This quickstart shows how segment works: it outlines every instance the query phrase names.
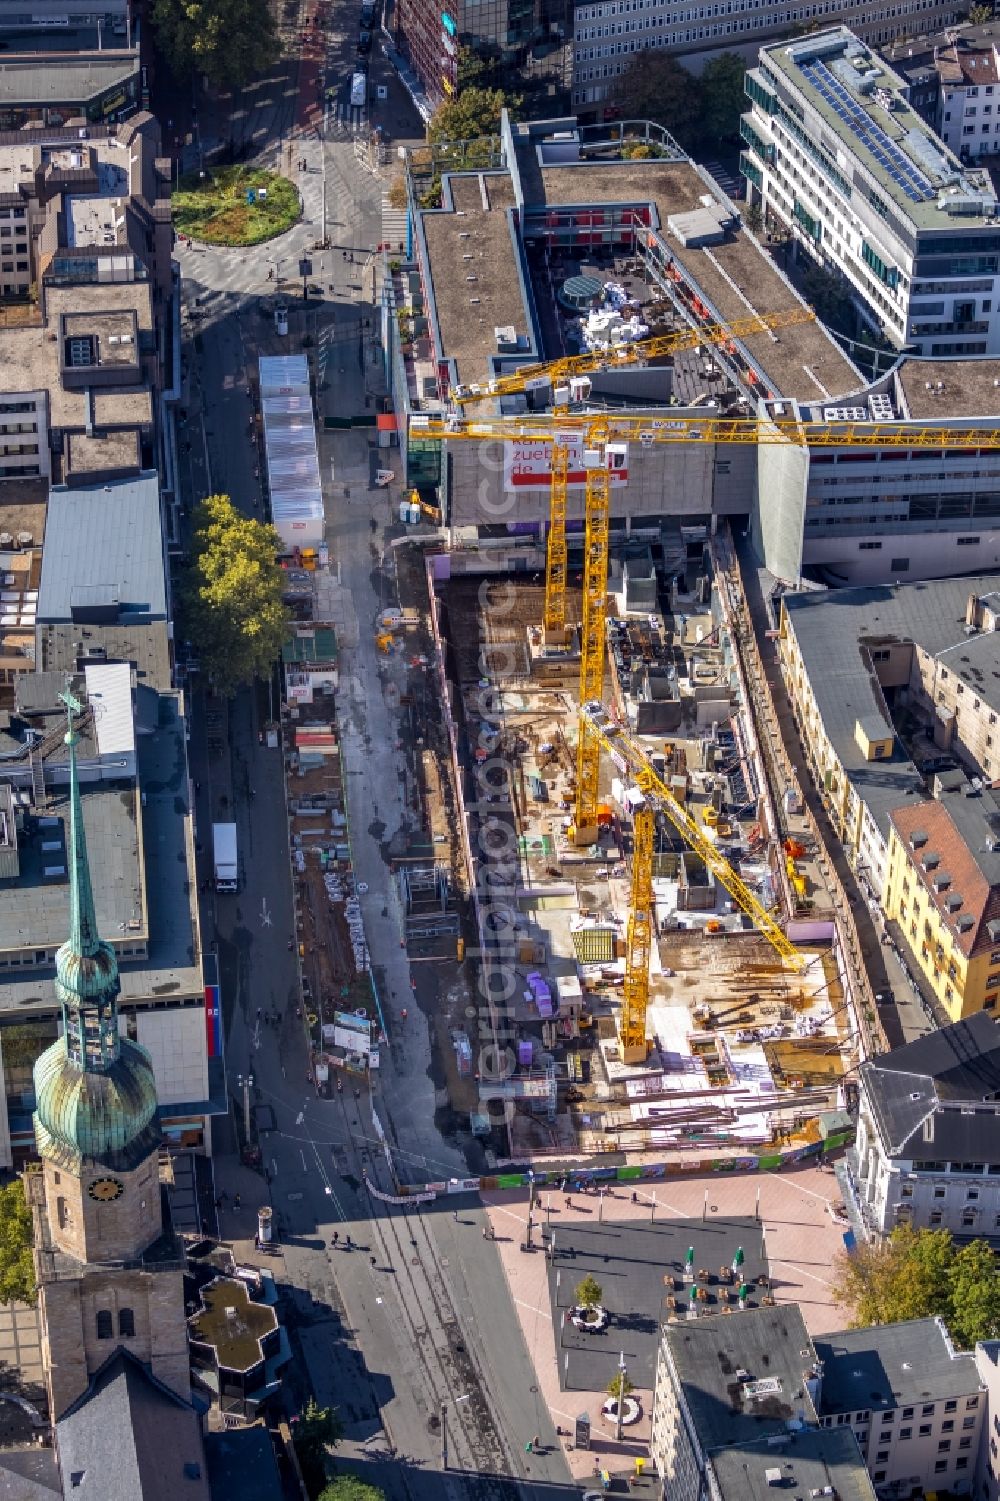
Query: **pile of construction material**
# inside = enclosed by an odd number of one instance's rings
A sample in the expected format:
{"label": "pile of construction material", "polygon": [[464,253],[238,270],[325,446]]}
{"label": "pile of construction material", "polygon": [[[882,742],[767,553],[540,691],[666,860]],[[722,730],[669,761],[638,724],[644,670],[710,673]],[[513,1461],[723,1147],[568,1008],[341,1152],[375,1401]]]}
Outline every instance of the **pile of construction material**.
{"label": "pile of construction material", "polygon": [[649,325],[640,317],[640,304],[628,294],[622,285],[609,281],[604,284],[598,305],[591,309],[581,327],[581,348],[590,351],[600,351],[648,337],[650,333]]}
{"label": "pile of construction material", "polygon": [[360,904],[356,898],[352,897],[346,902],[345,913],[357,971],[361,973],[369,969],[369,955],[365,936]]}

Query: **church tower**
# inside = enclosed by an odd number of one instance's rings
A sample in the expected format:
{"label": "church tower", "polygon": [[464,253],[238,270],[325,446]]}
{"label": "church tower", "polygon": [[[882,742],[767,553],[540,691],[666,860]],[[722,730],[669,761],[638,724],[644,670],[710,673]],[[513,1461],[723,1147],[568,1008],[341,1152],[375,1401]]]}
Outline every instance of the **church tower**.
{"label": "church tower", "polygon": [[70,778],[70,932],[56,956],[56,990],[62,1011],[63,1035],[38,1058],[34,1072],[36,1102],[34,1130],[43,1173],[27,1175],[35,1219],[35,1255],[51,1416],[55,1420],[86,1388],[90,1378],[120,1344],[149,1366],[153,1374],[187,1400],[190,1395],[181,1250],[163,1216],[158,1168],[159,1133],[155,1079],[147,1050],[120,1034],[117,1005],[120,986],[116,954],[97,929],[79,783],[73,715],[81,705],[66,692]]}

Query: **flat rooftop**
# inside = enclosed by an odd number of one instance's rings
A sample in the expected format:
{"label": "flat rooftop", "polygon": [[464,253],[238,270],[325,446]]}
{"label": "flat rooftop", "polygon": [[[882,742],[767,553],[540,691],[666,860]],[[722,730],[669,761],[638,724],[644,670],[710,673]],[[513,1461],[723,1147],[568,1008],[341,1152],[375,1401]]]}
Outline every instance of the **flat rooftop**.
{"label": "flat rooftop", "polygon": [[[754,239],[740,228],[722,244],[703,249],[684,248],[666,229],[669,217],[699,209],[702,196],[718,191],[707,174],[702,176],[692,162],[605,162],[541,168],[539,173],[544,205],[653,202],[656,210],[659,232],[674,259],[686,270],[722,322],[731,322],[758,313],[783,312],[800,305],[801,298]],[[787,329],[772,337],[767,334],[747,336],[738,341],[755,357],[771,381],[776,395],[793,396],[804,401],[835,399],[860,389],[866,382],[818,321]]]}
{"label": "flat rooftop", "polygon": [[792,42],[777,43],[761,48],[761,65],[781,78],[808,106],[916,229],[945,229],[963,227],[976,222],[976,216],[950,214],[946,206],[949,197],[986,200],[978,221],[996,212],[996,198],[987,172],[968,169],[911,107],[906,96],[907,83],[872,49],[842,25]]}
{"label": "flat rooftop", "polygon": [[[813,1405],[803,1378],[815,1361],[814,1348],[796,1304],[782,1307],[749,1309],[726,1317],[689,1320],[664,1328],[663,1339],[681,1383],[695,1429],[708,1452],[729,1445],[740,1446],[785,1431],[787,1423],[794,1418],[813,1419]],[[762,1391],[751,1383],[768,1382]]]}
{"label": "flat rooftop", "polygon": [[83,651],[110,662],[128,662],[135,668],[137,682],[167,693],[171,688],[171,653],[170,628],[165,620],[139,625],[85,626],[69,623],[41,625],[38,629],[40,644],[37,666],[40,670],[75,672],[79,670]]}
{"label": "flat rooftop", "polygon": [[219,1367],[244,1373],[265,1360],[262,1341],[279,1326],[273,1307],[253,1301],[244,1282],[236,1278],[218,1278],[201,1289],[202,1308],[189,1319],[189,1333],[191,1340],[214,1348]]}
{"label": "flat rooftop", "polygon": [[[159,694],[156,732],[137,736],[138,782],[145,800],[141,812],[146,890],[156,895],[147,908],[147,959],[119,958],[122,1002],[201,995],[203,988],[200,940],[196,907],[197,888],[188,799],[184,728],[179,699],[175,694]],[[0,1007],[18,1012],[33,1006],[55,1008],[54,969],[50,966],[22,976],[13,971],[5,977],[0,996]],[[121,902],[114,891],[103,899],[112,903],[111,915],[106,922],[97,890],[100,875],[95,858],[102,837],[95,833],[93,845],[86,807],[88,792],[84,792],[85,824],[92,864],[99,927],[107,940],[114,943],[122,937],[117,922]],[[64,941],[68,919],[68,884],[62,888],[64,907],[56,942]],[[134,810],[135,792],[126,790]]]}
{"label": "flat rooftop", "polygon": [[901,415],[923,420],[987,417],[994,421],[1000,406],[1000,359],[943,360],[905,359],[896,371],[896,383],[901,396]]}
{"label": "flat rooftop", "polygon": [[823,1364],[821,1411],[825,1414],[865,1410],[885,1410],[904,1405],[959,1397],[980,1390],[981,1384],[972,1352],[955,1352],[940,1321],[928,1318],[833,1333],[815,1339],[816,1352]]}
{"label": "flat rooftop", "polygon": [[33,187],[34,173],[41,160],[41,152],[39,147],[30,145],[0,147],[0,194],[16,194],[20,192],[22,183],[30,183]]}
{"label": "flat rooftop", "polygon": [[47,53],[43,58],[28,53],[20,57],[6,52],[0,64],[0,90],[8,107],[35,104],[49,106],[61,104],[84,104],[112,88],[126,84],[139,70],[138,51],[83,55]]}
{"label": "flat rooftop", "polygon": [[430,262],[435,301],[444,354],[456,362],[459,381],[485,380],[488,355],[496,352],[495,327],[512,326],[521,336],[529,332],[516,235],[509,211],[514,205],[513,185],[506,171],[448,178],[447,186],[452,212],[426,212],[421,219]]}
{"label": "flat rooftop", "polygon": [[92,436],[78,433],[69,434],[66,445],[67,454],[66,471],[76,477],[87,474],[121,470],[140,470],[140,434],[134,430]]}
{"label": "flat rooftop", "polygon": [[[0,329],[0,394],[47,391],[49,402],[49,424],[56,429],[87,429],[87,393],[82,390],[68,390],[63,387],[59,365],[60,345],[48,335],[58,329],[60,314],[135,310],[139,333],[153,329],[152,290],[148,281],[122,284],[99,284],[45,289],[47,326]],[[97,428],[150,426],[152,422],[152,399],[149,387],[142,383],[92,390],[93,417]]]}
{"label": "flat rooftop", "polygon": [[875,1492],[853,1431],[846,1426],[834,1429],[798,1431],[784,1443],[775,1444],[765,1439],[715,1451],[710,1458],[723,1497],[728,1501],[773,1501],[776,1486],[803,1498],[812,1494],[832,1494],[840,1501],[874,1501]]}
{"label": "flat rooftop", "polygon": [[[523,223],[551,208],[602,204],[653,205],[655,224],[670,253],[698,288],[721,322],[729,322],[759,314],[783,312],[801,305],[801,298],[754,239],[737,226],[724,243],[707,249],[685,249],[666,229],[670,217],[700,208],[700,199],[711,192],[721,203],[716,185],[691,162],[582,160],[550,167],[539,159],[545,144],[518,137],[514,167],[524,196]],[[525,268],[508,212],[516,200],[511,172],[507,170],[445,177],[445,208],[420,215],[444,356],[455,360],[461,382],[485,381],[490,375],[489,358],[497,353],[495,328],[511,325],[522,338],[533,332],[525,300]],[[744,337],[741,341],[773,384],[773,393],[809,401],[832,401],[860,389],[866,382],[818,321],[782,331]],[[556,357],[558,350],[538,350],[538,356]]]}
{"label": "flat rooftop", "polygon": [[[19,835],[20,875],[14,880],[0,881],[0,951],[52,948],[64,942],[69,930],[69,808],[68,787],[51,789],[48,804],[40,813],[29,833]],[[136,792],[134,786],[124,783],[82,786],[82,804],[99,930],[109,942],[120,944],[141,939],[146,931]],[[62,868],[62,876],[46,880],[45,868]]]}
{"label": "flat rooftop", "polygon": [[37,613],[38,622],[71,622],[76,609],[104,602],[117,608],[119,623],[141,624],[147,620],[165,619],[167,611],[158,478],[153,471],[138,476],[85,487],[53,489],[50,493]]}

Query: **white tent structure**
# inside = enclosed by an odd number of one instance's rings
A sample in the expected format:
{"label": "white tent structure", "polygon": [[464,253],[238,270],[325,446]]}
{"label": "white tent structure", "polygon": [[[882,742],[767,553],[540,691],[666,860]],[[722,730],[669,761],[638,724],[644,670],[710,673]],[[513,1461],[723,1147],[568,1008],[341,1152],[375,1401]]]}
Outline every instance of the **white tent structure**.
{"label": "white tent structure", "polygon": [[323,540],[324,513],[307,356],[262,356],[259,362],[261,407],[263,420],[266,460],[273,521],[286,552],[296,548],[318,547]]}

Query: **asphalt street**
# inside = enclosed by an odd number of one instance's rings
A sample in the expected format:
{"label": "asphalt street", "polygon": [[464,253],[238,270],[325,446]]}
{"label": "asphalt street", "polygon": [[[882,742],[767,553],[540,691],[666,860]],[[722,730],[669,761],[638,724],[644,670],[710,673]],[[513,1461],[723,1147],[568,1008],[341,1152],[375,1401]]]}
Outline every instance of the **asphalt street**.
{"label": "asphalt street", "polygon": [[[462,1155],[437,1131],[427,1023],[411,1000],[399,907],[384,848],[405,823],[397,748],[400,664],[381,659],[374,643],[374,618],[392,594],[392,570],[384,556],[393,506],[384,491],[373,489],[367,432],[321,434],[321,468],[327,492],[328,531],[343,609],[340,712],[352,846],[358,878],[368,884],[364,917],[389,1037],[374,1089],[319,1098],[309,1078],[307,1044],[297,1006],[292,896],[281,758],[257,738],[267,695],[244,693],[231,705],[226,753],[210,758],[198,691],[191,747],[203,884],[211,875],[211,821],[231,815],[238,825],[243,881],[236,897],[203,893],[205,933],[220,957],[230,1093],[239,1099],[238,1079],[252,1075],[251,1102],[282,1245],[287,1315],[312,1391],[340,1407],[345,1424],[344,1456],[373,1465],[389,1494],[415,1499],[428,1478],[453,1501],[468,1495],[492,1501],[517,1487],[540,1500],[545,1489],[573,1484],[544,1409],[494,1244],[483,1237],[485,1217],[471,1194],[411,1210],[377,1202],[363,1186],[366,1173],[385,1186],[389,1180],[372,1110],[385,1127],[400,1175],[412,1181],[463,1176]],[[307,222],[256,254],[182,247],[186,382],[179,442],[188,505],[213,489],[225,490],[248,515],[263,515],[259,455],[251,440],[252,380],[261,343],[274,349],[272,305],[286,271],[316,240],[325,184],[328,222],[359,252],[380,240],[382,187],[340,133],[295,137],[294,158],[308,161],[301,179]],[[361,321],[374,310],[359,300],[367,285],[341,253],[331,252],[313,270],[323,299],[292,305],[290,351],[308,334],[325,353],[325,410],[350,416],[379,390],[380,359]],[[284,124],[280,101],[270,113],[257,102],[259,120]],[[277,1028],[261,1020],[260,1011],[280,1016]],[[541,1452],[524,1452],[536,1434]],[[280,144],[264,139],[262,156]]]}

